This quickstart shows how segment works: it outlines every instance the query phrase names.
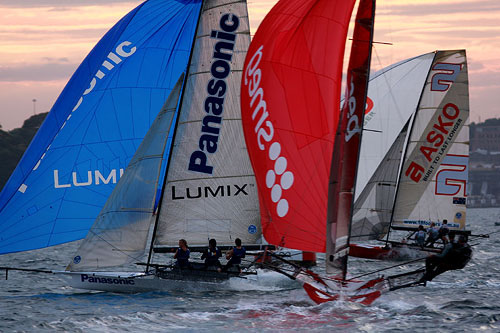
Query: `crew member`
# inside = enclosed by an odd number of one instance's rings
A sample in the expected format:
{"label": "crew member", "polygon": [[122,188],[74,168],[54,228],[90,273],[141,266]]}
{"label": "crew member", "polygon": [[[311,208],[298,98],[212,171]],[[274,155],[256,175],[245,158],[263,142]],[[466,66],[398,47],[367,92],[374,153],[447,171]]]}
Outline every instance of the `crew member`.
{"label": "crew member", "polygon": [[423,248],[425,243],[425,239],[426,233],[423,226],[421,225],[419,225],[418,230],[415,235],[415,240],[418,246],[419,246],[422,248]]}
{"label": "crew member", "polygon": [[187,243],[185,239],[180,239],[178,243],[179,247],[176,251],[173,259],[177,259],[176,265],[180,268],[187,268],[190,266],[189,262],[190,252]]}
{"label": "crew member", "polygon": [[209,248],[202,254],[201,259],[205,259],[205,268],[214,267],[219,271],[221,271],[222,266],[219,260],[219,259],[222,255],[221,251],[217,247],[217,243],[215,239],[210,239],[209,242]]}
{"label": "crew member", "polygon": [[[443,242],[446,243],[448,242],[449,226],[448,228],[447,222],[449,222],[445,219],[444,218],[441,226],[438,231],[438,238],[443,239]],[[446,238],[443,238],[444,237]]]}
{"label": "crew member", "polygon": [[430,281],[438,275],[450,270],[461,269],[465,267],[472,257],[472,248],[467,244],[467,240],[464,235],[460,235],[457,243],[453,243],[454,234],[450,232],[450,242],[446,244],[441,254],[429,256],[426,260],[426,271],[421,281]]}
{"label": "crew member", "polygon": [[228,259],[228,261],[223,270],[226,271],[231,267],[234,266],[238,267],[238,268],[241,274],[241,270],[239,267],[242,258],[244,258],[246,253],[246,249],[241,245],[241,239],[237,238],[235,240],[235,244],[236,246],[231,249],[226,255],[226,259]]}
{"label": "crew member", "polygon": [[427,231],[428,237],[424,245],[425,246],[427,246],[428,243],[430,247],[433,247],[434,242],[439,238],[438,235],[439,233],[435,223],[433,222],[431,222],[430,226]]}

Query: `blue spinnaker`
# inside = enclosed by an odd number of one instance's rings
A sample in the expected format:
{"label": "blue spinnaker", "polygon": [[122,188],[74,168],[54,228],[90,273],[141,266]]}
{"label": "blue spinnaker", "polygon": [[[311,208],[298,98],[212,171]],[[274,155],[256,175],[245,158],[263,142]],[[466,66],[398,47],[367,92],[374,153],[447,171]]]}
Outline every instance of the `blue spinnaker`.
{"label": "blue spinnaker", "polygon": [[55,245],[83,238],[87,233],[168,96],[180,75],[186,70],[201,6],[201,0],[150,0],[140,5],[124,17],[106,34],[85,59],[74,74],[59,97],[0,195],[0,253],[18,252]]}

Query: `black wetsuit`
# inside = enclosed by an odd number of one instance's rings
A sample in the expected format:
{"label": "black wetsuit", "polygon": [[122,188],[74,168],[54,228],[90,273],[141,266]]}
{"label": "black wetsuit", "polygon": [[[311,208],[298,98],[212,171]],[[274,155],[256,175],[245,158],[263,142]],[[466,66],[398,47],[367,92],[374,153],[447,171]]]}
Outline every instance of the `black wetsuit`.
{"label": "black wetsuit", "polygon": [[468,244],[448,243],[441,254],[431,256],[426,259],[426,271],[422,279],[426,281],[431,281],[435,277],[449,270],[461,269],[465,267],[472,257],[472,249]]}

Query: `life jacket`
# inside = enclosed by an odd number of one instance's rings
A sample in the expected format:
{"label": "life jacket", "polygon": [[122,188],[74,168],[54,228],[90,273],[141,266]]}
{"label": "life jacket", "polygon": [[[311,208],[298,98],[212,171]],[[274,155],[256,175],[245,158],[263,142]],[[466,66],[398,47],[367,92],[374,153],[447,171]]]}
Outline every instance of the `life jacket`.
{"label": "life jacket", "polygon": [[241,259],[245,257],[246,251],[247,250],[243,247],[240,249],[236,248],[238,247],[233,247],[233,255],[230,260],[232,264],[239,264],[241,263]]}
{"label": "life jacket", "polygon": [[177,263],[181,268],[188,267],[189,265],[190,250],[188,249],[185,250],[187,251],[181,250],[183,249],[179,247],[177,253],[177,258],[176,256],[177,262]]}
{"label": "life jacket", "polygon": [[472,257],[472,251],[471,247],[467,244],[462,245],[455,243],[454,242],[452,249],[450,250],[449,257],[450,263],[454,270],[455,269],[461,269],[465,267]]}
{"label": "life jacket", "polygon": [[219,264],[220,266],[220,263],[218,259],[219,258],[222,256],[221,249],[220,251],[217,247],[214,249],[210,248],[206,250],[206,251],[202,258],[205,258],[205,263],[210,266]]}

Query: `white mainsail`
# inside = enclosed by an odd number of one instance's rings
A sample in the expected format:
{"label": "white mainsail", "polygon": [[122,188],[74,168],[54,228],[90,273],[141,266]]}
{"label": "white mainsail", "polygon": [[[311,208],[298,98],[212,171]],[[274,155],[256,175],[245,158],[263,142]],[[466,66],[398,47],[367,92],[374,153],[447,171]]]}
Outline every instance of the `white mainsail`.
{"label": "white mainsail", "polygon": [[[464,191],[467,177],[468,142],[468,127],[466,119],[464,129],[456,129],[458,133],[448,145],[449,152],[438,174],[441,180],[440,187],[447,189],[447,197],[440,195],[433,186],[428,186],[426,192],[416,191],[409,185],[407,176],[401,175],[403,165],[404,156],[410,157],[408,149],[418,150],[409,140],[409,135],[425,141],[425,137],[420,137],[425,126],[431,128],[435,125],[429,117],[430,110],[438,110],[439,102],[443,100],[443,95],[448,92],[447,83],[452,84],[445,60],[456,59],[454,63],[463,60],[462,88],[461,97],[448,95],[448,101],[456,101],[468,113],[468,93],[462,90],[467,87],[464,51],[436,51],[393,65],[376,76],[370,83],[370,89],[374,89],[371,96],[374,105],[366,118],[360,159],[366,162],[362,164],[364,173],[358,173],[357,193],[358,197],[355,205],[352,230],[352,239],[357,240],[382,238],[388,230],[388,226],[394,221],[396,226],[417,227],[421,222],[425,225],[445,219],[458,220],[460,227],[454,226],[459,229],[463,229],[465,225],[465,192],[459,195],[455,191],[462,183]],[[375,91],[383,95],[390,104],[377,108],[381,104]],[[394,118],[391,124],[387,122],[371,122],[378,117]],[[446,176],[450,173],[457,177],[454,184],[447,185]],[[398,127],[401,132],[397,138],[388,141]],[[401,130],[408,122],[413,130]],[[435,86],[446,91],[432,90],[432,80]],[[408,147],[400,147],[404,141],[409,144]],[[397,75],[387,75],[393,72]],[[392,90],[386,90],[392,85]],[[436,185],[436,179],[431,180]],[[457,194],[453,199],[453,193]],[[402,186],[405,181],[407,185]]]}
{"label": "white mainsail", "polygon": [[357,199],[405,125],[417,108],[421,92],[434,57],[434,52],[402,61],[381,70],[370,77],[368,96],[368,106],[365,117],[363,134],[361,146],[355,194]]}
{"label": "white mainsail", "polygon": [[234,238],[240,238],[243,243],[256,243],[261,234],[257,190],[241,127],[240,92],[241,74],[244,60],[250,41],[248,15],[245,1],[235,1],[230,3],[220,0],[205,1],[199,23],[178,123],[163,199],[161,204],[158,228],[155,239],[155,245],[175,246],[181,238],[186,239],[189,245],[207,245],[210,238],[215,238],[219,244],[234,245]]}
{"label": "white mainsail", "polygon": [[107,267],[122,265],[141,260],[147,243],[154,207],[155,197],[160,177],[160,171],[169,133],[173,125],[174,115],[178,105],[179,96],[181,91],[184,75],[181,75],[165,104],[149,130],[119,182],[106,203],[67,269],[71,271],[80,270],[94,270]]}
{"label": "white mainsail", "polygon": [[444,219],[448,219],[450,229],[464,230],[466,215],[466,188],[468,179],[469,135],[469,104],[467,67],[465,50],[458,51],[441,51],[437,53],[426,82],[407,147],[394,209],[393,226],[406,226],[415,227],[420,224],[428,225],[432,222],[440,222]]}
{"label": "white mainsail", "polygon": [[242,65],[250,40],[246,1],[206,0],[203,5],[184,88],[181,90],[183,77],[178,83],[105,206],[68,268],[72,271],[97,269],[135,262],[143,257],[151,231],[156,193],[160,182],[161,163],[168,140],[168,134],[175,133],[168,161],[164,191],[159,207],[155,245],[176,245],[180,238],[188,239],[189,244],[206,245],[209,238],[215,238],[222,244],[234,244],[234,239],[239,238],[245,243],[256,243],[260,238],[259,208],[254,178],[242,132],[239,98]]}

